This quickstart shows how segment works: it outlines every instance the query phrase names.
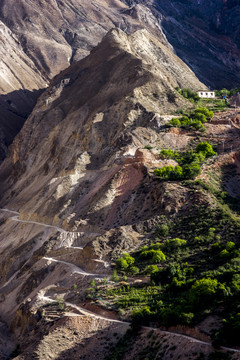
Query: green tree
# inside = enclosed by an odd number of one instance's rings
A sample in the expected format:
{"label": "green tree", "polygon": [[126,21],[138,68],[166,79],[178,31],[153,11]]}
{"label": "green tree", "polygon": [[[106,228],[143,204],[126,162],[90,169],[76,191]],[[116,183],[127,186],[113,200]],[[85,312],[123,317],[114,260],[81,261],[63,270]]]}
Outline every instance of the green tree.
{"label": "green tree", "polygon": [[193,179],[198,175],[200,174],[200,169],[201,171],[200,165],[193,163],[189,164],[187,164],[183,166],[183,177],[186,179]]}
{"label": "green tree", "polygon": [[196,148],[196,152],[198,153],[202,153],[206,156],[204,157],[208,157],[212,156],[216,154],[213,149],[211,145],[207,142],[201,142],[203,143],[199,143]]}

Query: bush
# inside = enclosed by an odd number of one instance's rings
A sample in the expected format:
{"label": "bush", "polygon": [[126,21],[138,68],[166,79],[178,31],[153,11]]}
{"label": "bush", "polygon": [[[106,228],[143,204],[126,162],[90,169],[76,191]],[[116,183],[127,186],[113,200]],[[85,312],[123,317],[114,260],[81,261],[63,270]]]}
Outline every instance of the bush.
{"label": "bush", "polygon": [[138,267],[134,266],[132,266],[129,268],[129,272],[134,275],[137,275],[139,272],[140,271]]}
{"label": "bush", "polygon": [[120,281],[119,280],[119,275],[118,277],[117,272],[118,271],[114,270],[112,276],[111,277],[111,281],[116,282]]}
{"label": "bush", "polygon": [[167,149],[164,149],[160,152],[160,156],[164,159],[174,159],[174,158],[176,154],[176,152],[170,149],[166,150]]}
{"label": "bush", "polygon": [[163,262],[167,259],[166,258],[164,254],[161,250],[155,250],[151,249],[149,250],[145,250],[140,253],[140,258],[144,259],[149,260],[153,263],[158,263]]}
{"label": "bush", "polygon": [[177,118],[172,118],[169,123],[171,125],[175,127],[180,127],[181,125],[181,121]]}
{"label": "bush", "polygon": [[194,117],[199,115],[200,114],[204,115],[204,117],[209,119],[213,117],[214,115],[215,114],[211,111],[210,111],[205,107],[199,107],[201,108],[197,108],[194,113]]}
{"label": "bush", "polygon": [[169,233],[169,226],[166,224],[162,224],[158,226],[157,229],[157,235],[162,236],[167,236]]}
{"label": "bush", "polygon": [[211,306],[214,304],[212,303],[217,297],[221,298],[221,296],[226,295],[227,291],[224,286],[224,285],[218,282],[218,280],[209,278],[202,278],[204,279],[196,280],[195,282],[192,286],[189,293],[190,301],[193,305],[197,307],[202,307]]}
{"label": "bush", "polygon": [[116,265],[119,270],[127,270],[128,266],[128,265],[127,261],[123,258],[120,258],[116,260]]}
{"label": "bush", "polygon": [[144,271],[145,274],[150,275],[158,271],[158,266],[156,265],[150,265],[146,266],[146,267]]}
{"label": "bush", "polygon": [[116,260],[116,265],[119,270],[126,271],[129,267],[133,265],[135,261],[135,259],[127,253],[123,254],[120,258]]}
{"label": "bush", "polygon": [[171,252],[180,248],[181,247],[185,246],[187,243],[187,241],[182,239],[176,238],[175,239],[171,239],[167,240],[164,244],[164,248],[166,251],[170,251]]}
{"label": "bush", "polygon": [[201,142],[203,143],[199,143],[196,148],[196,152],[198,153],[202,153],[206,156],[204,157],[209,157],[217,154],[216,153],[215,151],[214,153],[212,146],[207,142]]}
{"label": "bush", "polygon": [[156,251],[152,250],[154,251],[152,258],[152,262],[156,264],[156,263],[160,263],[166,261],[166,258],[164,254],[161,250],[154,250]]}
{"label": "bush", "polygon": [[174,166],[176,167],[169,165],[171,166],[165,166],[159,169],[155,169],[154,172],[157,176],[163,179],[174,180],[181,180],[183,176],[183,171],[181,166]]}
{"label": "bush", "polygon": [[200,100],[200,99],[197,93],[193,91],[188,88],[184,88],[182,89],[178,89],[177,91],[185,98],[194,102],[196,102]]}
{"label": "bush", "polygon": [[188,164],[184,165],[182,169],[183,171],[183,175],[184,179],[193,179],[197,176],[199,175],[201,170],[200,165],[193,163],[192,164]]}
{"label": "bush", "polygon": [[165,158],[173,158],[180,164],[175,167],[171,165],[167,166],[164,166],[160,168],[154,169],[154,174],[163,180],[181,180],[185,179],[186,180],[193,179],[200,174],[201,166],[206,158],[212,156],[216,154],[213,150],[212,146],[207,142],[202,142],[197,145],[195,153],[192,149],[182,153],[176,151],[170,150],[162,150],[160,154],[162,156]]}

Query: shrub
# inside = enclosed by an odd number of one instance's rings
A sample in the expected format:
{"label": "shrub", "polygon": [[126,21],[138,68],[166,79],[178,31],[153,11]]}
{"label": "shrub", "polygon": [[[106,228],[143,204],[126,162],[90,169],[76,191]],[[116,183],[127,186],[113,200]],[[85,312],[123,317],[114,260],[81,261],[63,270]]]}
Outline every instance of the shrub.
{"label": "shrub", "polygon": [[139,272],[140,271],[138,267],[134,266],[132,266],[129,268],[129,272],[134,275],[137,275]]}
{"label": "shrub", "polygon": [[193,91],[188,88],[182,88],[184,89],[179,89],[178,92],[185,98],[194,102],[196,102],[200,100],[200,99],[197,93]]}
{"label": "shrub", "polygon": [[158,271],[158,266],[156,265],[149,265],[147,266],[146,267],[144,271],[145,273],[146,274],[150,275]]}
{"label": "shrub", "polygon": [[183,175],[183,171],[181,166],[174,166],[176,167],[169,165],[171,166],[165,166],[159,169],[155,169],[154,172],[157,176],[164,179],[175,180],[181,180]]}
{"label": "shrub", "polygon": [[65,310],[66,304],[64,299],[60,297],[58,297],[57,300],[58,305],[58,309],[62,311]]}
{"label": "shrub", "polygon": [[235,249],[235,243],[230,241],[230,243],[229,241],[226,245],[226,250],[229,251],[233,251],[231,250]]}
{"label": "shrub", "polygon": [[119,275],[118,277],[117,272],[118,271],[114,270],[112,276],[111,277],[111,281],[116,282],[120,281],[119,280]]}
{"label": "shrub", "polygon": [[201,113],[197,113],[194,115],[194,119],[200,121],[202,123],[206,123],[207,121],[207,119],[205,115]]}
{"label": "shrub", "polygon": [[128,268],[134,264],[135,260],[134,258],[127,253],[123,254],[120,258],[116,260],[116,265],[119,270],[124,271],[128,269]]}
{"label": "shrub", "polygon": [[119,270],[126,270],[128,268],[128,264],[126,260],[124,258],[120,258],[116,260],[116,265]]}
{"label": "shrub", "polygon": [[153,263],[160,263],[166,261],[166,258],[164,254],[161,250],[155,250],[153,254],[152,259]]}
{"label": "shrub", "polygon": [[160,236],[167,236],[169,232],[169,226],[166,224],[162,224],[158,226],[157,229],[157,234]]}
{"label": "shrub", "polygon": [[151,262],[156,263],[164,262],[166,259],[165,255],[164,254],[161,250],[155,250],[151,249],[149,250],[145,250],[140,253],[140,257],[143,259],[149,259]]}
{"label": "shrub", "polygon": [[205,116],[205,118],[208,118],[209,119],[213,117],[214,115],[215,114],[211,111],[210,111],[205,107],[199,107],[201,108],[197,108],[194,113],[194,117],[197,116],[199,115],[197,114],[201,114]]}
{"label": "shrub", "polygon": [[180,127],[181,125],[181,121],[177,118],[172,118],[169,123],[171,125],[175,127]]}
{"label": "shrub", "polygon": [[181,247],[185,246],[187,243],[187,241],[182,239],[176,238],[175,239],[171,239],[167,240],[164,244],[164,249],[171,252],[172,251],[179,249]]}
{"label": "shrub", "polygon": [[154,148],[150,145],[146,145],[145,144],[144,149],[151,150]]}
{"label": "shrub", "polygon": [[170,149],[166,150],[167,149],[164,149],[160,152],[160,156],[165,159],[174,159],[176,152]]}
{"label": "shrub", "polygon": [[213,150],[212,146],[207,142],[201,142],[203,143],[199,143],[196,148],[196,152],[198,153],[202,153],[206,156],[204,157],[209,157],[214,155],[216,154]]}
{"label": "shrub", "polygon": [[183,177],[186,179],[193,179],[200,174],[200,169],[201,171],[200,165],[193,163],[192,164],[188,164],[184,165],[182,169],[183,171]]}
{"label": "shrub", "polygon": [[223,284],[219,283],[218,280],[209,278],[202,278],[204,279],[196,280],[195,282],[192,286],[190,290],[189,297],[190,295],[190,301],[194,306],[199,307],[211,306],[212,305],[212,301],[216,299],[217,297],[221,298],[221,295],[225,295],[227,292]]}

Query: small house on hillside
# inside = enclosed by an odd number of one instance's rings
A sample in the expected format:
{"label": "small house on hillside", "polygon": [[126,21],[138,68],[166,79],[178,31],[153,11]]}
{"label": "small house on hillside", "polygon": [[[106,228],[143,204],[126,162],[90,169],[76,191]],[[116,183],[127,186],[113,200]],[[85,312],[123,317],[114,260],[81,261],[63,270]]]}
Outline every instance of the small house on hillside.
{"label": "small house on hillside", "polygon": [[197,92],[198,96],[201,98],[215,98],[215,92],[213,91],[209,91],[201,90]]}
{"label": "small house on hillside", "polygon": [[230,106],[233,107],[240,107],[240,93],[237,94],[233,96],[232,97],[230,101]]}

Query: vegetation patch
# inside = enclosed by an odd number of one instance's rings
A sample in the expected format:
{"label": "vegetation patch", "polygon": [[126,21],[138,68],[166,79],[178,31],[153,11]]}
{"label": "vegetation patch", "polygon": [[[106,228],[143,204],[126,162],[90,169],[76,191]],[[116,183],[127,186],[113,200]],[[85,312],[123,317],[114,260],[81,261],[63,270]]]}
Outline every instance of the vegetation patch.
{"label": "vegetation patch", "polygon": [[[101,284],[95,288],[95,297],[99,298],[112,309],[116,309],[123,318],[131,318],[133,327],[137,328],[141,325],[169,326],[178,324],[194,326],[210,315],[216,315],[222,319],[222,327],[212,332],[213,344],[239,345],[240,319],[240,217],[229,208],[229,198],[221,195],[222,190],[217,186],[212,189],[205,183],[201,181],[185,180],[180,184],[188,189],[189,200],[192,204],[188,211],[181,212],[173,220],[169,220],[160,224],[155,229],[155,238],[147,245],[130,254],[124,253],[116,262],[116,269],[120,280],[114,284]],[[197,193],[204,199],[209,199],[200,204],[194,200]],[[141,279],[145,277],[145,281],[137,282],[127,279],[126,274],[131,279]],[[138,273],[133,275],[132,268],[138,268]]]}
{"label": "vegetation patch", "polygon": [[207,107],[199,107],[192,112],[188,115],[185,115],[179,118],[172,118],[168,124],[168,126],[183,128],[188,129],[202,130],[203,132],[205,129],[204,124],[214,116],[214,113],[206,108]]}
{"label": "vegetation patch", "polygon": [[173,159],[178,162],[179,165],[175,166],[165,166],[161,168],[154,170],[155,175],[162,180],[174,180],[193,179],[200,174],[201,167],[205,160],[210,157],[216,155],[216,154],[213,150],[212,146],[207,142],[203,142],[198,144],[195,151],[192,149],[181,153],[176,151],[171,150],[161,150],[160,156],[164,159]]}

